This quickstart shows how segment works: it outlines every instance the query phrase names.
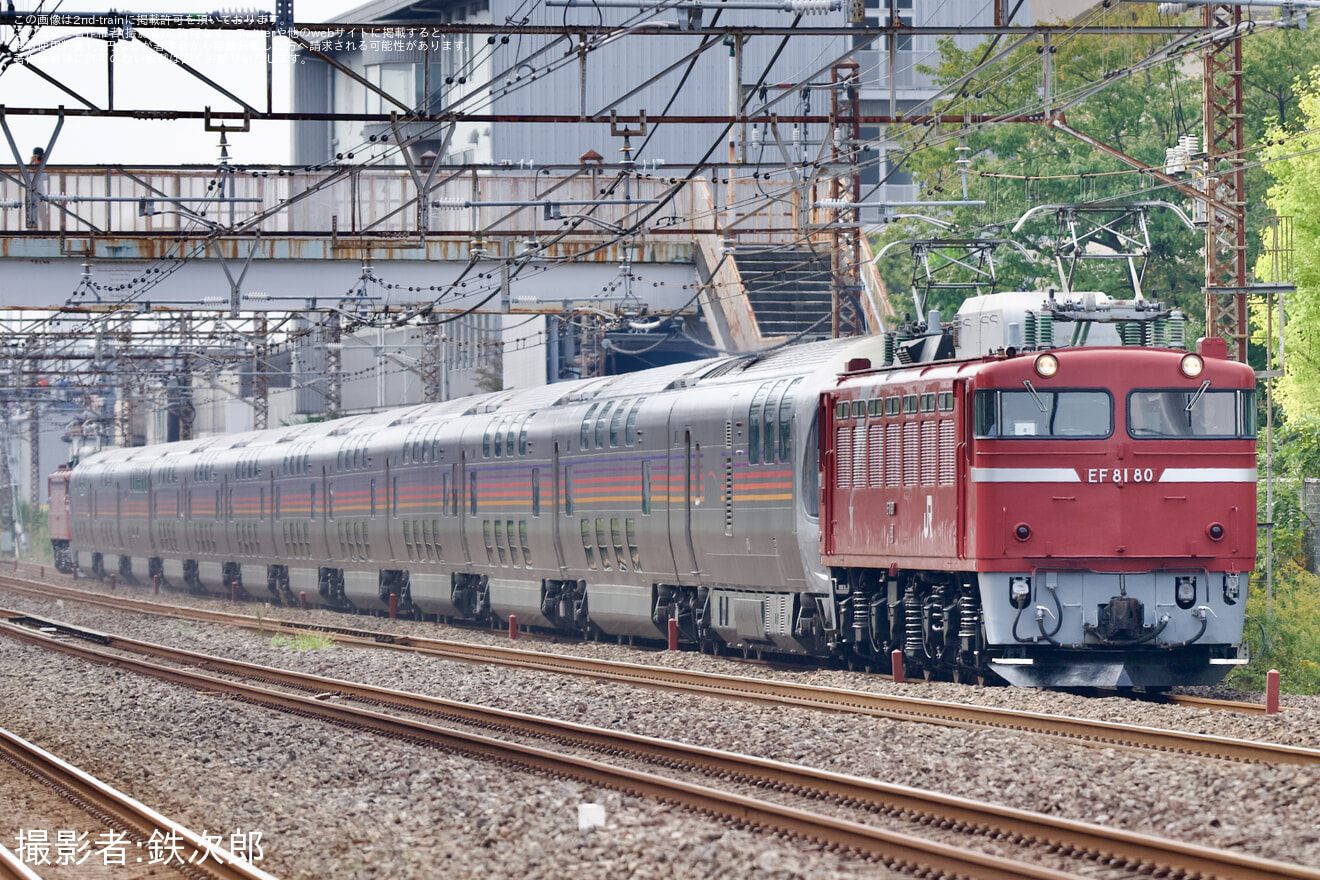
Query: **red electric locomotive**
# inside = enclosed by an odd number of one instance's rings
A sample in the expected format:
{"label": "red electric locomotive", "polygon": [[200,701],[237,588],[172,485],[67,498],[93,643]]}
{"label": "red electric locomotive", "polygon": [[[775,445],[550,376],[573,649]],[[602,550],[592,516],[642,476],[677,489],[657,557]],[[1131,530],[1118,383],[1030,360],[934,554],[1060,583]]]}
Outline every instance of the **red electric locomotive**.
{"label": "red electric locomotive", "polygon": [[883,370],[857,369],[822,398],[822,554],[839,584],[846,636],[864,656],[901,648],[911,665],[975,675],[988,668],[1015,685],[1152,687],[1218,681],[1239,658],[1248,574],[1255,561],[1255,378],[1249,367],[1227,360],[1223,340],[1208,340],[1194,354],[1166,349],[1073,348]]}
{"label": "red electric locomotive", "polygon": [[70,524],[69,483],[73,471],[66,465],[62,465],[48,477],[48,527],[56,568],[63,573],[70,573],[73,569],[73,557],[70,550],[71,531]]}

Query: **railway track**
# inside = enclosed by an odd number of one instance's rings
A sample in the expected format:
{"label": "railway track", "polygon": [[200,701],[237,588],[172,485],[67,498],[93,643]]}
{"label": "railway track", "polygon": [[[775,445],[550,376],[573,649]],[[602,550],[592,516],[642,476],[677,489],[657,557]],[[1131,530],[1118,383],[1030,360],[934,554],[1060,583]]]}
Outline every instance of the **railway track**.
{"label": "railway track", "polygon": [[0,588],[44,599],[61,598],[113,609],[239,627],[268,634],[316,631],[348,646],[403,650],[458,662],[503,666],[581,676],[666,690],[779,705],[791,705],[901,720],[961,727],[981,727],[1048,735],[1087,745],[1136,748],[1251,763],[1320,764],[1320,750],[1086,719],[896,695],[838,689],[771,680],[644,665],[400,635],[345,627],[330,627],[121,598],[0,576]]}
{"label": "railway track", "polygon": [[40,876],[20,860],[16,854],[4,846],[0,844],[0,880],[41,880]]}
{"label": "railway track", "polygon": [[[48,752],[9,731],[0,729],[0,758],[84,811],[101,823],[125,836],[124,841],[148,850],[153,839],[177,841],[180,853],[206,857],[194,864],[180,855],[175,865],[173,852],[165,852],[162,867],[172,869],[191,880],[274,880],[273,876],[246,862],[235,858],[229,851],[206,840],[201,836]],[[0,847],[0,878],[31,880],[40,876],[20,859],[20,855]]]}
{"label": "railway track", "polygon": [[[1091,875],[1096,865],[1104,866],[1105,876],[1222,877],[1237,880],[1320,880],[1320,871],[1259,858],[795,765],[462,703],[249,664],[123,638],[28,615],[0,611],[0,633],[36,645],[200,689],[299,714],[460,751],[481,757],[678,803],[736,821],[858,850],[885,861],[887,866],[988,878],[1009,877],[1058,878]],[[912,837],[915,827],[1009,844],[1047,862],[1076,863],[1077,872],[969,851],[967,845]],[[640,762],[668,773],[710,779],[757,792],[755,797],[616,764],[622,759]],[[818,811],[821,804],[882,816],[903,826],[897,832]],[[493,736],[491,732],[590,752],[585,759]],[[426,721],[384,713],[379,709],[424,716]]]}
{"label": "railway track", "polygon": [[[175,616],[195,620],[207,620],[228,625],[252,627],[252,620],[248,616],[143,601],[125,597],[118,597],[0,574],[0,587],[38,598],[62,598],[116,610],[130,609],[152,614]],[[348,627],[323,627],[288,621],[272,621],[282,627],[316,629],[330,636],[366,638],[370,643],[424,648],[436,644],[457,644],[446,640],[404,636]],[[1166,693],[1142,698],[1149,702],[1184,706],[1190,708],[1246,714],[1267,714],[1264,704]],[[883,673],[870,673],[878,678],[891,679],[890,675]],[[1100,691],[1113,697],[1117,692]]]}

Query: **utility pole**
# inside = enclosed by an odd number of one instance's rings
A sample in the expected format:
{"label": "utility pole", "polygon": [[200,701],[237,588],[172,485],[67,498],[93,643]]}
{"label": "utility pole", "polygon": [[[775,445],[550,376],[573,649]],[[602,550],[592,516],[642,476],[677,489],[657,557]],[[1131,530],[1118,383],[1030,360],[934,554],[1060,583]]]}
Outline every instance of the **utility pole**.
{"label": "utility pole", "polygon": [[255,430],[263,430],[267,428],[269,415],[269,390],[268,357],[269,353],[268,320],[266,313],[261,313],[256,318],[253,336],[253,369],[252,384],[253,408],[253,426]]}
{"label": "utility pole", "polygon": [[[1242,363],[1247,361],[1249,329],[1248,310],[1245,170],[1244,159],[1242,51],[1241,36],[1236,33],[1231,39],[1208,43],[1203,51],[1203,74],[1207,215],[1205,247],[1206,335],[1224,335],[1230,340],[1230,355]],[[1207,31],[1241,27],[1242,6],[1217,4],[1205,6],[1203,24]]]}
{"label": "utility pole", "polygon": [[327,405],[327,415],[334,419],[340,415],[342,408],[342,337],[340,317],[338,313],[332,311],[326,315],[326,326],[323,334],[326,341],[326,368],[328,384]]}
{"label": "utility pole", "polygon": [[832,310],[831,331],[834,338],[862,335],[868,330],[860,301],[861,285],[860,172],[858,160],[861,140],[860,124],[859,65],[850,60],[835,66],[831,72],[831,113],[833,124],[827,134],[831,139],[831,158],[833,165],[847,169],[835,173],[830,185],[830,198],[836,205],[842,202],[850,206],[833,208],[834,220],[830,227],[831,247]]}

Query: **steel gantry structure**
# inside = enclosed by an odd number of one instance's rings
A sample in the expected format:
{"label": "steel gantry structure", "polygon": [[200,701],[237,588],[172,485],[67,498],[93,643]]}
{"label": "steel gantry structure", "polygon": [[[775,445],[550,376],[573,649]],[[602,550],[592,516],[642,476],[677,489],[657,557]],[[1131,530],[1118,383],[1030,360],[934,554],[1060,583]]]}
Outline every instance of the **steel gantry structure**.
{"label": "steel gantry structure", "polygon": [[[511,122],[555,125],[604,121],[583,105],[578,114],[504,114],[456,111],[435,114],[401,103],[397,97],[346,68],[320,48],[317,37],[333,31],[360,32],[379,27],[377,22],[296,23],[292,0],[277,0],[274,13],[181,15],[175,14],[72,12],[53,14],[0,12],[0,26],[30,39],[41,29],[104,29],[107,50],[105,99],[87,97],[47,71],[32,56],[14,51],[12,43],[0,51],[0,73],[17,64],[66,94],[76,107],[2,106],[3,115],[184,120],[199,120],[213,130],[246,130],[255,120],[350,120],[398,126],[399,121],[452,127],[458,122]],[[1243,157],[1241,40],[1242,6],[1209,2],[1199,23],[1127,27],[1124,33],[1166,35],[1173,39],[1212,34],[1203,46],[1205,150],[1208,171],[1203,192],[1185,184],[1182,191],[1206,202],[1206,325],[1231,338],[1238,358],[1246,357],[1248,280]],[[855,204],[861,199],[855,168],[861,126],[932,125],[966,126],[1002,122],[1042,122],[1070,132],[1061,109],[1048,106],[1048,72],[1044,113],[1017,117],[943,113],[865,113],[852,86],[833,90],[828,114],[787,114],[776,106],[788,93],[737,110],[728,115],[612,114],[610,121],[621,126],[712,123],[734,126],[785,124],[829,125],[837,132],[830,158],[841,197]],[[849,3],[846,26],[811,26],[798,21],[788,26],[749,25],[721,26],[694,7],[680,29],[667,22],[646,22],[628,27],[627,37],[664,38],[675,35],[703,37],[703,49],[730,38],[740,42],[752,36],[845,36],[856,46],[921,36],[1010,35],[1018,40],[1039,39],[1047,49],[1042,59],[1048,71],[1050,39],[1059,34],[1115,33],[1111,26],[1059,25],[1013,26],[1009,0],[996,0],[992,26],[917,27],[904,23],[895,0],[890,0],[888,22],[867,23],[862,3]],[[266,36],[266,106],[255,106],[146,34],[153,30],[254,31]],[[274,42],[278,38],[338,68],[379,99],[384,112],[306,113],[279,111],[273,105]],[[135,40],[238,108],[116,107],[114,45],[120,41]],[[856,299],[858,254],[846,253],[861,238],[860,211],[837,211],[827,226],[835,252],[835,333],[857,332]],[[424,25],[452,34],[472,33],[493,40],[515,33],[551,36],[571,52],[583,53],[619,33],[567,22],[554,27],[512,23]],[[840,56],[823,67],[836,82],[850,60]],[[1111,148],[1107,151],[1136,166],[1153,170]]]}

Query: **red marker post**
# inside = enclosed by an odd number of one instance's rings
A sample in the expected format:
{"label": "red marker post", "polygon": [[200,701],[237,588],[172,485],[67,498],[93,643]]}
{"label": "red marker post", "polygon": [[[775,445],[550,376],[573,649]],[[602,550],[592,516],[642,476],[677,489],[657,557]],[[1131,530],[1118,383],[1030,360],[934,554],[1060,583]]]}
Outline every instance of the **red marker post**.
{"label": "red marker post", "polygon": [[393,593],[389,593],[389,619],[396,619],[397,607],[397,594]]}
{"label": "red marker post", "polygon": [[678,621],[671,617],[668,621],[668,650],[673,651],[678,651]]}
{"label": "red marker post", "polygon": [[1265,709],[1267,715],[1278,713],[1280,708],[1280,675],[1279,671],[1275,669],[1270,669],[1267,674]]}
{"label": "red marker post", "polygon": [[117,574],[113,572],[110,576],[109,590],[113,591],[116,589],[117,581]]}
{"label": "red marker post", "polygon": [[904,672],[904,663],[903,652],[899,649],[894,649],[891,654],[892,680],[897,683],[904,683],[906,680]]}
{"label": "red marker post", "polygon": [[518,634],[517,621],[516,615],[510,614],[508,620],[508,630],[510,640],[515,640]]}
{"label": "red marker post", "polygon": [[306,609],[306,591],[299,591],[299,609]]}
{"label": "red marker post", "polygon": [[159,595],[160,591],[161,581],[161,576],[157,574],[153,575],[154,589],[154,594]]}

